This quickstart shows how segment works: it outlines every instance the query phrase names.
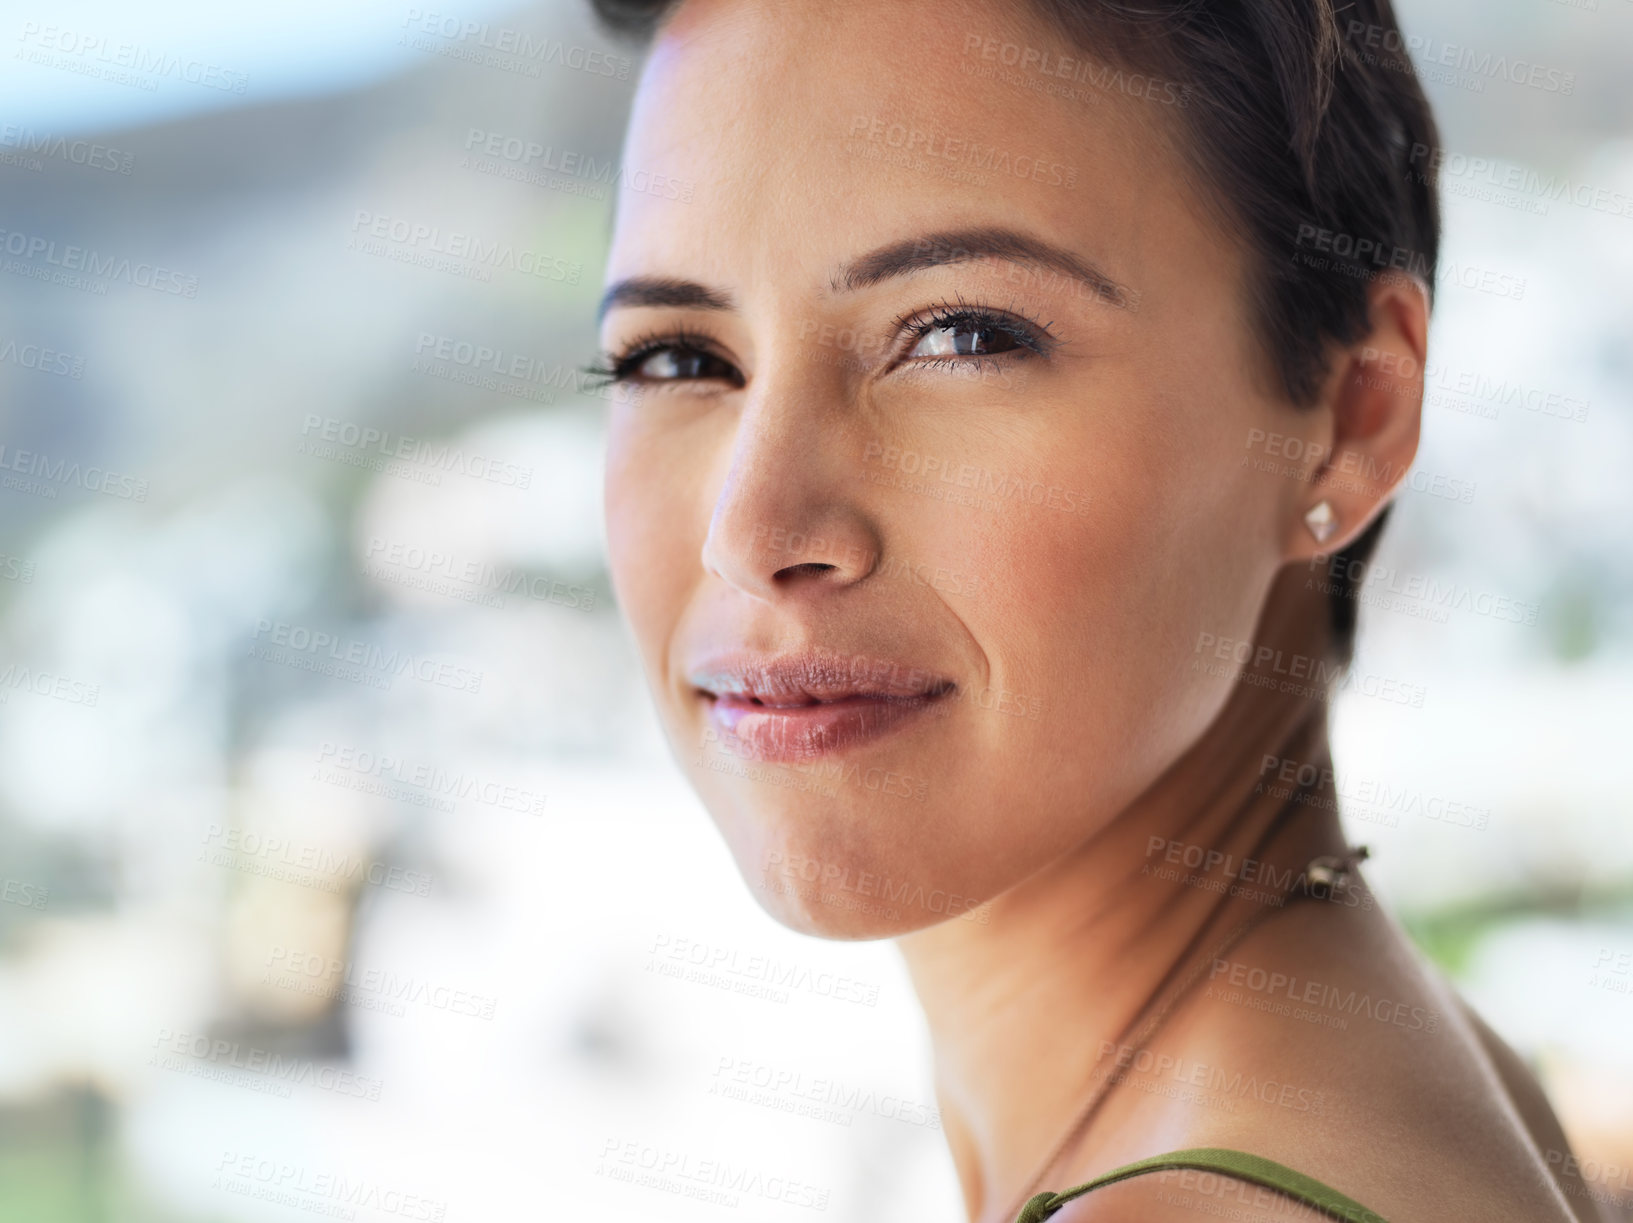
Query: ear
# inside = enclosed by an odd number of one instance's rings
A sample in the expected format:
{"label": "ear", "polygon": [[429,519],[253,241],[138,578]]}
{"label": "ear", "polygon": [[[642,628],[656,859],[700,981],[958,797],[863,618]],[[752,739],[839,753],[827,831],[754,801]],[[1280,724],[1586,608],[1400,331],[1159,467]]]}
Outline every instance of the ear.
{"label": "ear", "polygon": [[[1316,446],[1304,464],[1304,488],[1288,531],[1286,561],[1306,561],[1338,552],[1358,537],[1384,508],[1414,460],[1419,442],[1429,308],[1427,288],[1418,277],[1385,271],[1367,286],[1369,331],[1362,339],[1338,352],[1314,411],[1322,420],[1311,432],[1330,440],[1326,447]],[[1320,540],[1305,516],[1315,511],[1319,525],[1324,502],[1332,529]]]}

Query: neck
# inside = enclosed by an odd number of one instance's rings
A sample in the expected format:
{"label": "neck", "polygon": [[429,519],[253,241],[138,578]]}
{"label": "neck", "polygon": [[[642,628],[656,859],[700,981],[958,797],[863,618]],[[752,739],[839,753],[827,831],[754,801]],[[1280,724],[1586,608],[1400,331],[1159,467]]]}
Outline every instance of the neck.
{"label": "neck", "polygon": [[[1241,684],[1197,745],[1125,811],[1066,856],[990,903],[988,924],[948,921],[897,940],[932,1032],[938,1100],[971,1219],[997,1222],[1023,1191],[1065,1187],[1050,1180],[1028,1189],[1027,1182],[1071,1126],[1099,1082],[1095,1068],[1103,1049],[1116,1045],[1180,961],[1200,956],[1258,904],[1180,882],[1210,850],[1228,856],[1209,878],[1218,879],[1246,857],[1270,864],[1280,879],[1318,854],[1340,852],[1345,844],[1331,802],[1311,802],[1278,823],[1293,788],[1262,767],[1266,756],[1314,765],[1330,782],[1324,702],[1282,694],[1273,686]],[[1285,651],[1312,648],[1285,625],[1274,644]]]}

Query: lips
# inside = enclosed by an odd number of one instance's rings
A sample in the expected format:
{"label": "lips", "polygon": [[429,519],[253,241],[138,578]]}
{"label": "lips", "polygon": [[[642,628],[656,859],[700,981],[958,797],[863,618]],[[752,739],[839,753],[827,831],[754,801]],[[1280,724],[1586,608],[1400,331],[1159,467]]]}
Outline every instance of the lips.
{"label": "lips", "polygon": [[776,656],[740,654],[708,660],[690,670],[687,677],[705,705],[705,715],[721,737],[723,749],[737,756],[775,763],[809,760],[878,740],[947,701],[957,688],[951,679],[930,670],[881,657],[818,652]]}

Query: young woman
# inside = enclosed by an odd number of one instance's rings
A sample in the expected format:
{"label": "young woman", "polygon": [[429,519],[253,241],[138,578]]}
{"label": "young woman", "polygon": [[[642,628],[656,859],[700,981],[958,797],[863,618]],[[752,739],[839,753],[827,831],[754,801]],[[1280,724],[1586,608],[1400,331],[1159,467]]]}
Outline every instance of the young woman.
{"label": "young woman", "polygon": [[764,908],[793,929],[836,938],[895,938],[933,1031],[937,1095],[971,1221],[1236,1219],[1563,1220],[1596,1218],[1556,1120],[1528,1070],[1419,958],[1365,888],[1338,821],[1325,729],[1327,692],[1343,682],[1410,705],[1411,678],[1349,673],[1355,574],[1416,451],[1438,222],[1432,174],[1437,135],[1387,1],[991,0],[606,3],[602,16],[653,38],[630,123],[602,320],[605,374],[637,391],[614,406],[605,498],[613,577],[668,735]]}

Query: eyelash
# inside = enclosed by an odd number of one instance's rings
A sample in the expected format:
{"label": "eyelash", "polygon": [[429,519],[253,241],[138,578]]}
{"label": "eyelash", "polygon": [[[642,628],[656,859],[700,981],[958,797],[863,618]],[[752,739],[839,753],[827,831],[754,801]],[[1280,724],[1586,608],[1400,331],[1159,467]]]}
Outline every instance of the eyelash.
{"label": "eyelash", "polygon": [[[688,350],[715,356],[724,362],[711,337],[682,326],[667,331],[646,333],[632,340],[617,353],[605,352],[595,361],[584,367],[582,372],[594,382],[593,390],[619,383],[639,381],[636,371],[647,358],[666,349]],[[697,381],[693,380],[658,380],[663,381]],[[735,384],[741,386],[740,375]]]}
{"label": "eyelash", "polygon": [[1001,311],[965,301],[961,296],[954,300],[944,300],[926,312],[922,310],[907,312],[891,321],[892,331],[910,330],[909,349],[928,332],[961,324],[997,331],[1015,341],[1019,348],[998,354],[914,359],[917,368],[987,363],[998,364],[1004,358],[1024,359],[1029,356],[1048,356],[1059,341],[1050,324],[1039,320],[1014,304]]}
{"label": "eyelash", "polygon": [[[1013,305],[1003,312],[967,302],[960,298],[898,315],[890,324],[892,332],[909,332],[904,346],[909,352],[929,331],[957,326],[996,331],[1013,340],[1018,347],[1001,353],[914,358],[910,364],[915,368],[952,366],[997,365],[1005,358],[1047,357],[1059,341],[1050,323],[1042,322]],[[646,359],[666,349],[706,354],[730,365],[709,336],[681,327],[669,330],[644,334],[629,342],[616,353],[605,353],[596,361],[584,367],[583,372],[596,383],[596,389],[618,383],[642,381],[636,372]],[[658,383],[695,382],[705,379],[654,379]],[[731,380],[736,388],[743,386],[740,372]]]}

